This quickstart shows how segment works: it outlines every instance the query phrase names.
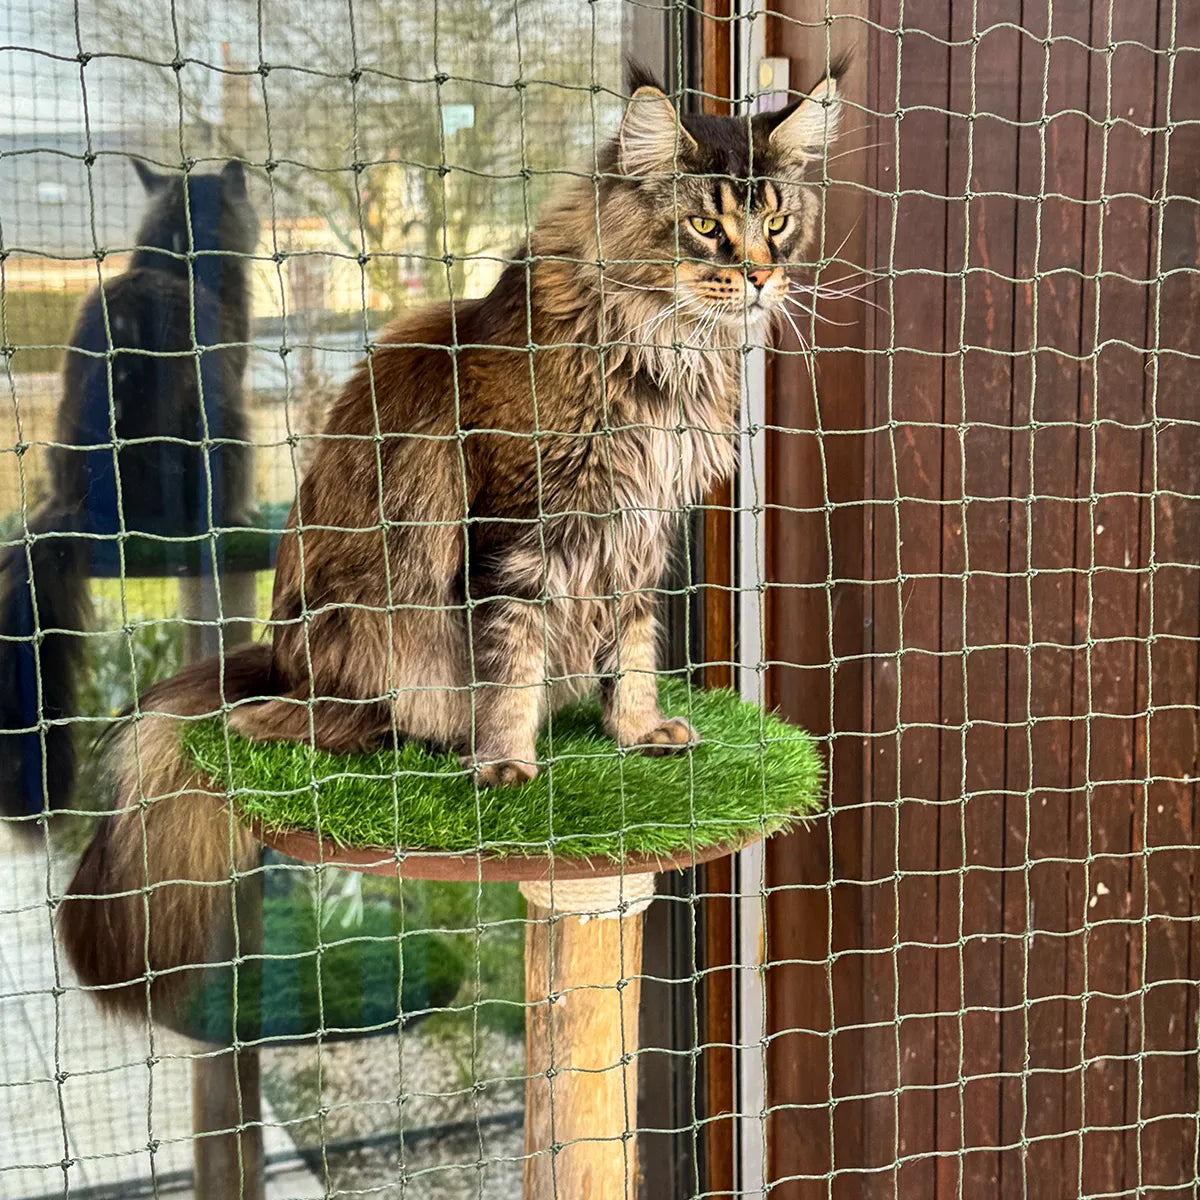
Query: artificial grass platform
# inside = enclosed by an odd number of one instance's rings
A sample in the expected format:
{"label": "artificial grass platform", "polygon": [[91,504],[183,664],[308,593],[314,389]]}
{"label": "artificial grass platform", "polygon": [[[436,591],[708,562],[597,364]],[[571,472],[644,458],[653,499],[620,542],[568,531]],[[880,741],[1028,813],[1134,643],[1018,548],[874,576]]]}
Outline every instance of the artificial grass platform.
{"label": "artificial grass platform", "polygon": [[720,845],[736,845],[784,830],[817,808],[824,774],[811,736],[726,690],[694,690],[679,681],[661,680],[660,701],[665,713],[686,716],[704,740],[688,752],[659,758],[618,749],[603,730],[597,701],[582,701],[556,712],[537,743],[541,774],[521,787],[478,790],[451,753],[435,754],[415,742],[356,755],[334,756],[298,743],[253,742],[228,734],[217,718],[185,727],[183,742],[197,764],[231,793],[242,815],[269,831],[317,829],[316,804],[320,810],[319,832],[341,845],[403,847],[451,854],[544,855],[551,849],[558,857],[619,859],[634,854],[669,856]]}

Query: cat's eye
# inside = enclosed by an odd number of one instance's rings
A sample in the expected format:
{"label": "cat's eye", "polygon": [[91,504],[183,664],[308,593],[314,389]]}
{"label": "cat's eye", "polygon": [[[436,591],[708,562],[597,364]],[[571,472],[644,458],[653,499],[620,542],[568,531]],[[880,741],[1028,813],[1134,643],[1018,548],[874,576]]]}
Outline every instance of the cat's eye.
{"label": "cat's eye", "polygon": [[717,221],[710,217],[704,217],[694,216],[689,218],[689,222],[695,231],[702,236],[707,237],[713,236],[717,227]]}
{"label": "cat's eye", "polygon": [[767,217],[764,221],[764,229],[767,234],[773,236],[780,234],[786,229],[789,222],[789,215],[785,213],[777,213]]}

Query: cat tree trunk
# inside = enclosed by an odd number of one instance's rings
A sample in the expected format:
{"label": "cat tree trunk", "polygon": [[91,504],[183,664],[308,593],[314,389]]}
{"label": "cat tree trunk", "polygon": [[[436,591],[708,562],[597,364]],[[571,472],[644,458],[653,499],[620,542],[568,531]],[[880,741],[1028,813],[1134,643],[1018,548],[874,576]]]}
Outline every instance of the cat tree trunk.
{"label": "cat tree trunk", "polygon": [[521,883],[529,906],[525,953],[526,999],[526,1094],[524,1200],[637,1200],[637,1051],[644,912],[654,895],[654,874],[632,874],[583,880]]}
{"label": "cat tree trunk", "polygon": [[[243,1200],[262,1200],[265,1191],[259,1053],[257,1046],[195,1057],[192,1064],[192,1094],[194,1185],[196,1197],[228,1197]],[[180,580],[180,612],[188,621],[184,660],[193,661],[216,655],[250,639],[256,608],[256,576],[251,572],[229,572],[220,575],[220,612],[225,621],[223,639],[218,621],[217,582],[214,576],[186,577]],[[243,889],[238,908],[242,954],[262,954],[261,875],[257,875],[254,887]]]}

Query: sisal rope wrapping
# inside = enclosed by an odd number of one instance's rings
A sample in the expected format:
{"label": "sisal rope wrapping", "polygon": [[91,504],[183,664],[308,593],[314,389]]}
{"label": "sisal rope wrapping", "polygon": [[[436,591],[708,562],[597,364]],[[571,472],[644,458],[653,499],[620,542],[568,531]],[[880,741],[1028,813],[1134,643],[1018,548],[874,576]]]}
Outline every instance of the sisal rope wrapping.
{"label": "sisal rope wrapping", "polygon": [[522,881],[519,889],[531,906],[558,915],[576,915],[582,920],[630,917],[644,912],[654,897],[656,874],[647,872],[625,875],[600,876],[587,879]]}

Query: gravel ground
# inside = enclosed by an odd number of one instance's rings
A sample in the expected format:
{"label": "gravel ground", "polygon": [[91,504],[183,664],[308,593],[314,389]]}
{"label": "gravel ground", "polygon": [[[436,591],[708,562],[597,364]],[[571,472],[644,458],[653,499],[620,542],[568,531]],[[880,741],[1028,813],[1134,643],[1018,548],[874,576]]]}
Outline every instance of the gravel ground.
{"label": "gravel ground", "polygon": [[[473,1035],[468,1013],[435,1017],[404,1033],[327,1044],[277,1048],[263,1053],[263,1091],[298,1146],[326,1181],[330,1196],[364,1195],[411,1200],[464,1200],[473,1196],[507,1197],[521,1194],[523,1040],[482,1026]],[[366,1138],[372,1141],[358,1148],[337,1147],[336,1143]],[[402,1129],[408,1136],[402,1148],[395,1134]]]}
{"label": "gravel ground", "polygon": [[519,1127],[491,1134],[484,1143],[485,1162],[478,1168],[479,1143],[475,1133],[440,1138],[436,1144],[426,1143],[419,1148],[406,1150],[403,1158],[393,1149],[367,1147],[328,1158],[329,1197],[369,1196],[390,1200],[461,1200],[487,1197],[491,1200],[515,1200],[522,1192],[522,1133]]}

